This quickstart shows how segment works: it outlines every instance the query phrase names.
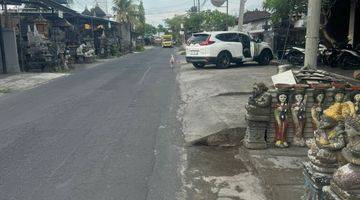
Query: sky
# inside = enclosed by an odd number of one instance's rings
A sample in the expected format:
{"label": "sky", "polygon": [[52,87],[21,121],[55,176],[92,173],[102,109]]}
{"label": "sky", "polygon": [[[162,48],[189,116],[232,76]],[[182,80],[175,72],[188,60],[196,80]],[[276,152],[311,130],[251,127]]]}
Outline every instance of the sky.
{"label": "sky", "polygon": [[[178,15],[183,14],[194,4],[194,0],[143,0],[146,14],[146,19],[147,23],[155,25],[160,24],[164,24],[164,19],[173,17],[174,15]],[[73,9],[80,11],[84,10],[86,5],[90,10],[96,2],[98,2],[100,6],[106,10],[106,4],[109,11],[111,13],[112,0],[74,0]],[[247,0],[246,5],[246,10],[252,10],[256,8],[261,9],[263,0]],[[229,0],[229,14],[238,15],[239,5],[240,0]],[[201,0],[203,5],[201,8],[202,10],[207,9],[215,9],[215,7],[211,5],[211,0]],[[226,8],[216,8],[221,11],[226,12]]]}

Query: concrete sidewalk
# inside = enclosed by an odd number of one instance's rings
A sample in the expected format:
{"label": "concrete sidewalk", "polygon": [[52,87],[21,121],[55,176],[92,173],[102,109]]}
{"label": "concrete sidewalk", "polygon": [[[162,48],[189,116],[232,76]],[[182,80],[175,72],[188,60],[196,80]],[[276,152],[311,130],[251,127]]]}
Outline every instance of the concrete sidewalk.
{"label": "concrete sidewalk", "polygon": [[183,130],[187,144],[202,143],[206,143],[212,145],[226,145],[229,143],[233,145],[239,142],[244,133],[246,125],[244,116],[245,110],[245,104],[247,103],[248,97],[252,89],[252,85],[257,82],[263,82],[266,84],[271,84],[271,76],[277,72],[276,66],[260,66],[254,63],[244,64],[244,65],[227,69],[217,69],[211,66],[207,68],[199,70],[195,69],[191,64],[183,64],[180,69],[178,80],[180,84],[182,102],[184,102],[183,111]]}
{"label": "concrete sidewalk", "polygon": [[69,75],[69,73],[19,73],[21,74],[0,75],[0,96],[4,94],[5,93],[30,89],[46,83],[57,78],[58,78]]}

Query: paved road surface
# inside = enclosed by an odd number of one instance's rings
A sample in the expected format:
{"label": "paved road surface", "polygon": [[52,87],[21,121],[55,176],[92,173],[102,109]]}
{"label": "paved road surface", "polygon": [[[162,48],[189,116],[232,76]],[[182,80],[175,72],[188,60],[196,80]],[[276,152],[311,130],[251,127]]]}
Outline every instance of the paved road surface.
{"label": "paved road surface", "polygon": [[178,101],[178,91],[174,73],[169,66],[170,55],[174,50],[156,48],[140,54],[133,54],[87,70],[79,71],[72,75],[28,91],[10,94],[0,98],[0,200],[126,200],[161,199],[171,200],[180,194],[181,182],[180,167],[182,147],[182,137],[179,124],[176,120]]}

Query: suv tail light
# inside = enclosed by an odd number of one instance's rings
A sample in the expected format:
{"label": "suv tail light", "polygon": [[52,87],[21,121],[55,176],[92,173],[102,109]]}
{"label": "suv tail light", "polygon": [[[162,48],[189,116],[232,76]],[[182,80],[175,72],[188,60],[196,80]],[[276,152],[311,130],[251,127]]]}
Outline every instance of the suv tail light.
{"label": "suv tail light", "polygon": [[200,43],[201,46],[205,46],[210,45],[215,43],[215,41],[210,40],[211,36],[211,34],[206,40]]}

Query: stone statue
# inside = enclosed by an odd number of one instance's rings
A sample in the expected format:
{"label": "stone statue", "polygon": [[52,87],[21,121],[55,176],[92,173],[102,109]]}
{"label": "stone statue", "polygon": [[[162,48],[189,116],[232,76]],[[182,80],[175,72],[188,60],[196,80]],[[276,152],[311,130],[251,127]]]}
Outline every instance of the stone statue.
{"label": "stone statue", "polygon": [[264,83],[255,83],[253,87],[253,89],[252,93],[249,98],[247,106],[246,105],[247,110],[251,112],[252,113],[256,113],[258,107],[264,108],[270,106],[271,102],[271,95],[267,92],[268,90]]}
{"label": "stone statue", "polygon": [[288,97],[286,93],[280,92],[277,98],[278,102],[275,106],[274,112],[275,120],[275,146],[281,148],[285,148],[289,146],[287,142],[287,138],[288,120],[288,115],[287,117],[289,109],[288,101]]}
{"label": "stone statue", "polygon": [[353,100],[354,98],[354,107],[356,116],[360,116],[360,93],[356,93],[358,94],[355,94]]}
{"label": "stone statue", "polygon": [[341,152],[346,145],[346,134],[344,121],[348,116],[352,116],[353,110],[353,104],[350,102],[344,102],[344,92],[339,90],[335,95],[335,101],[329,108],[325,110],[321,118],[318,129],[314,133],[314,139],[308,141],[309,150],[308,155],[310,162],[304,163],[305,186],[308,190],[306,191],[313,191],[311,195],[320,197],[323,195],[322,188],[325,186],[329,185],[334,173],[338,168],[346,163],[346,162]]}
{"label": "stone statue", "polygon": [[345,102],[344,100],[345,98],[345,94],[344,92],[340,90],[335,95],[335,102],[327,109],[324,112],[325,115],[335,120],[336,121],[344,121],[346,117],[353,115],[354,115],[355,111],[355,107],[353,103],[349,101]]}
{"label": "stone statue", "polygon": [[295,94],[295,101],[292,105],[291,108],[292,117],[293,121],[294,131],[293,145],[298,146],[304,147],[305,145],[305,141],[303,137],[303,134],[306,122],[306,109],[307,95],[305,95],[300,92],[299,92]]}
{"label": "stone statue", "polygon": [[325,96],[324,92],[319,91],[314,93],[314,102],[315,102],[311,109],[311,113],[313,126],[314,130],[317,130],[319,127],[322,115],[323,115],[324,109],[324,105]]}
{"label": "stone statue", "polygon": [[262,149],[266,148],[265,134],[269,124],[270,120],[270,109],[272,97],[268,92],[268,88],[262,83],[256,83],[253,87],[253,91],[249,98],[247,105],[245,107],[247,112],[246,114],[247,128],[244,143],[245,147],[252,149]]}
{"label": "stone statue", "polygon": [[334,174],[333,179],[330,186],[324,187],[323,190],[327,199],[339,200],[337,199],[346,200],[351,200],[360,199],[360,118],[356,116],[357,117],[348,117],[345,121],[345,130],[348,137],[348,143],[346,147],[342,150],[342,154],[348,163],[337,170]]}

